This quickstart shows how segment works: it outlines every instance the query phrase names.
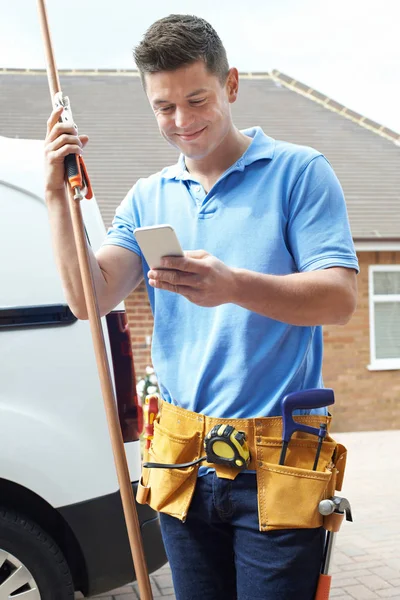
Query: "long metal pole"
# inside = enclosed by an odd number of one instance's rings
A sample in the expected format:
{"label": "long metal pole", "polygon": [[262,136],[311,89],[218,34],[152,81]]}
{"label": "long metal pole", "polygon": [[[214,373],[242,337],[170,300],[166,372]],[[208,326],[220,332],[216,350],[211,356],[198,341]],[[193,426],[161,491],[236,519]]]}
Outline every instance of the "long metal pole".
{"label": "long metal pole", "polygon": [[[68,188],[69,204],[82,281],[94,347],[111,442],[119,484],[123,508],[134,566],[139,588],[140,598],[147,600],[153,599],[149,577],[144,554],[143,545],[133,492],[125,452],[123,440],[119,422],[113,386],[107,357],[95,289],[90,264],[83,220],[79,200],[75,200],[70,185]],[[45,4],[45,0],[37,0],[39,16],[46,57],[48,79],[52,103],[55,94],[61,90],[54,57]]]}

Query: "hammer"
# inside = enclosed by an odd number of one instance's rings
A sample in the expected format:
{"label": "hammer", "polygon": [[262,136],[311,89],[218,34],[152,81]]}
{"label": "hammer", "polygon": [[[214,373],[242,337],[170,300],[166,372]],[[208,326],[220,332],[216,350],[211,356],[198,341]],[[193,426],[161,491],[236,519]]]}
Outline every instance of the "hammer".
{"label": "hammer", "polygon": [[330,567],[336,535],[339,530],[345,515],[347,521],[353,522],[350,504],[348,500],[334,495],[331,499],[322,500],[319,504],[319,513],[326,517],[324,525],[327,531],[323,555],[321,572],[319,578],[315,600],[328,600],[331,583]]}

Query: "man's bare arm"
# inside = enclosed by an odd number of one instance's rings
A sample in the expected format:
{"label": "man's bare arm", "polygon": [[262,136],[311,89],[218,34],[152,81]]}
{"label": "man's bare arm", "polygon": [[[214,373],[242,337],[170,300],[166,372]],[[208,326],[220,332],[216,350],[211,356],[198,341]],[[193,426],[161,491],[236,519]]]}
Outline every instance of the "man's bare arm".
{"label": "man's bare arm", "polygon": [[102,302],[99,298],[99,308],[102,316],[109,313],[112,309],[127,297],[140,283],[143,279],[142,265],[141,258],[136,253],[122,247],[111,245],[105,245],[95,255],[101,273],[105,283],[105,292],[102,297]]}
{"label": "man's bare arm", "polygon": [[284,276],[264,275],[240,269],[236,270],[233,297],[234,303],[279,321],[299,326],[322,325],[332,324],[343,325],[349,321],[356,307],[357,297],[357,289],[356,272],[352,269],[335,267],[322,270],[298,273]]}
{"label": "man's bare arm", "polygon": [[[67,302],[75,316],[80,319],[88,318],[73,231],[68,205],[64,190],[56,193],[46,193],[46,199],[51,229],[54,253],[57,266],[62,282]],[[140,256],[122,247],[108,245],[103,247],[94,255],[92,248],[88,246],[89,257],[101,316],[107,314],[134,289],[142,279],[142,268]]]}
{"label": "man's bare arm", "polygon": [[202,250],[185,252],[185,258],[171,257],[163,259],[161,270],[149,270],[148,275],[150,285],[184,295],[188,300],[201,306],[216,306],[226,303],[233,303],[272,319],[299,326],[334,324],[346,324],[355,310],[357,298],[357,288],[356,273],[354,269],[336,267],[323,270],[290,274],[281,276],[264,274],[244,269],[231,268],[215,257]]}

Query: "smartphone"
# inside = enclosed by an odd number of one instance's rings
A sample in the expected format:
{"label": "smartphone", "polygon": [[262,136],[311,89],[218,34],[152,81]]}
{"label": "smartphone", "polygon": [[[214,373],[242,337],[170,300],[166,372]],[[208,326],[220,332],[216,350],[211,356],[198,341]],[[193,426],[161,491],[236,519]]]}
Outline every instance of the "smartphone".
{"label": "smartphone", "polygon": [[161,258],[167,256],[185,256],[172,225],[167,224],[162,224],[153,226],[136,228],[134,231],[135,236],[141,250],[150,268],[161,268]]}

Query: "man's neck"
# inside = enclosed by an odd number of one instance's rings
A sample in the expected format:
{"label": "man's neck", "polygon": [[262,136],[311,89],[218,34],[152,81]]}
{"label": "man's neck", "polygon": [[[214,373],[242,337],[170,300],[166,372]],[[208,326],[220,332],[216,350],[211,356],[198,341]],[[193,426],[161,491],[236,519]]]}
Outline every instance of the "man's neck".
{"label": "man's neck", "polygon": [[212,186],[226,170],[234,164],[244,153],[253,140],[250,137],[243,134],[235,128],[233,128],[226,136],[218,148],[211,154],[203,159],[197,160],[193,160],[189,158],[185,158],[186,169],[201,182],[207,181],[211,184],[206,186],[209,190]]}

